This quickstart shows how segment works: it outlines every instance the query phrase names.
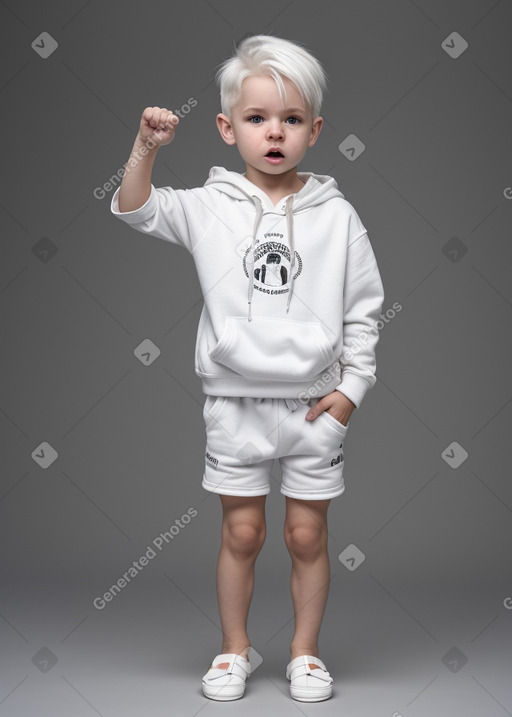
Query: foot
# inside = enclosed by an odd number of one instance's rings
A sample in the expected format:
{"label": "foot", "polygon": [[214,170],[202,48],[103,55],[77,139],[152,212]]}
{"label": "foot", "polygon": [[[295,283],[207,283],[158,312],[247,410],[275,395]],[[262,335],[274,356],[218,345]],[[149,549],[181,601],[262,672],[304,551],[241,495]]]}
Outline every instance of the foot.
{"label": "foot", "polygon": [[[223,662],[221,663],[217,663],[216,666],[220,669],[226,669],[228,668],[230,663],[228,662]],[[243,654],[235,653],[239,657],[247,662],[248,662],[248,658],[244,655]],[[227,650],[223,650],[224,655],[229,653],[229,651]]]}
{"label": "foot", "polygon": [[325,665],[321,659],[314,655],[308,654],[298,656],[290,661],[286,669],[286,676],[290,683],[290,693],[292,698],[296,700],[308,702],[314,702],[329,699],[332,694],[332,686],[333,680]]}
{"label": "foot", "polygon": [[211,699],[220,700],[224,701],[238,699],[244,695],[246,681],[251,672],[251,667],[248,660],[236,653],[221,653],[215,657],[208,671],[202,678],[202,686],[204,695]]}

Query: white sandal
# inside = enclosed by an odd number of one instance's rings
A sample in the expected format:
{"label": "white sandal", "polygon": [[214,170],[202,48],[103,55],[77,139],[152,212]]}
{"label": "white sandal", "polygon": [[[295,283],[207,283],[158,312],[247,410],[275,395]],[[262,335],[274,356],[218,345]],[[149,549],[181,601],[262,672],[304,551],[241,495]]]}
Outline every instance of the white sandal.
{"label": "white sandal", "polygon": [[[202,686],[204,695],[210,699],[221,700],[233,700],[241,698],[245,693],[246,679],[251,675],[251,666],[249,660],[244,659],[241,655],[231,653],[227,654],[220,654],[215,657],[208,672],[202,677]],[[224,667],[218,667],[224,663],[229,663]]]}
{"label": "white sandal", "polygon": [[[332,686],[333,680],[324,663],[318,657],[307,655],[302,655],[294,659],[287,665],[286,672],[287,679],[291,681],[290,688],[290,693],[292,698],[300,701],[313,702],[324,700],[330,698],[332,694]],[[312,667],[309,665],[317,665],[317,667]]]}

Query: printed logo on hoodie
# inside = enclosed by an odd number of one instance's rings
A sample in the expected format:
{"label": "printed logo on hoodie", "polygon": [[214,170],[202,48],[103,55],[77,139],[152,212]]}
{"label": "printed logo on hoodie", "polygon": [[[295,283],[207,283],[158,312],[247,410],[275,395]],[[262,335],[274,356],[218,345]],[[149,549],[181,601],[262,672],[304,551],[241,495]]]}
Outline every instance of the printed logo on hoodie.
{"label": "printed logo on hoodie", "polygon": [[[287,293],[290,288],[280,288],[289,284],[291,260],[290,248],[285,244],[276,240],[257,244],[254,250],[254,260],[253,277],[255,281],[254,288],[272,295]],[[297,270],[294,276],[294,281],[302,271],[302,260],[299,254],[295,250],[295,266]],[[249,277],[246,261],[249,250],[247,250],[243,263],[244,273]],[[283,235],[275,233],[265,234],[265,238],[272,236],[283,239]]]}

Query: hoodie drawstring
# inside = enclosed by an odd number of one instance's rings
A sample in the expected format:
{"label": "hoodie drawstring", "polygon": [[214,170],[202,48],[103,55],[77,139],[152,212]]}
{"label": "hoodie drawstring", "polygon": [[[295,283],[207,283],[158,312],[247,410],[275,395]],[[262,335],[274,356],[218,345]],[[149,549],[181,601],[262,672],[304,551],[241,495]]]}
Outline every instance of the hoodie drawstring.
{"label": "hoodie drawstring", "polygon": [[[263,212],[263,208],[260,198],[256,195],[252,195],[256,210],[256,215],[253,227],[253,233],[252,242],[247,255],[246,262],[248,269],[249,278],[248,293],[248,322],[252,321],[252,301],[254,277],[254,250],[256,242],[256,236]],[[294,195],[292,195],[286,200],[285,209],[290,249],[290,285],[286,309],[286,313],[288,313],[292,294],[295,269],[295,254],[293,232],[293,219],[292,206],[294,199]]]}
{"label": "hoodie drawstring", "polygon": [[253,238],[247,257],[246,262],[248,266],[249,281],[248,290],[248,322],[252,321],[252,316],[251,305],[253,292],[254,272],[254,249],[256,242],[256,236],[260,221],[263,213],[263,209],[261,201],[257,195],[252,195],[256,210],[256,215],[253,227]]}
{"label": "hoodie drawstring", "polygon": [[295,269],[295,255],[293,233],[293,215],[291,209],[293,203],[294,197],[292,194],[286,201],[286,214],[288,233],[290,248],[290,284],[286,309],[286,313],[288,313],[293,289],[293,285]]}

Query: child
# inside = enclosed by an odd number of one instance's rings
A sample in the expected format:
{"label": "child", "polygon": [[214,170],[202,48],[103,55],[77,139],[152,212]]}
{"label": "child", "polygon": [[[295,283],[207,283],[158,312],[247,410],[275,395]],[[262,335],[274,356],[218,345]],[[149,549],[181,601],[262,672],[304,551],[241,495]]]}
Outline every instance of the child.
{"label": "child", "polygon": [[282,470],[281,492],[286,498],[285,540],[292,561],[291,582],[295,626],[286,673],[293,699],[310,702],[330,698],[333,680],[319,656],[318,637],[328,595],[330,575],[327,545],[327,511],[331,499],[344,493],[342,448],[352,413],[375,382],[376,324],[385,298],[380,275],[367,232],[354,208],[345,200],[332,177],[296,171],[308,148],[314,145],[324,124],[320,112],[325,76],[321,64],[298,44],[263,34],[244,39],[219,71],[222,112],[217,115],[217,126],[224,142],[237,147],[247,169],[244,174],[213,166],[203,187],[187,190],[153,187],[150,174],[159,147],[172,142],[179,119],[166,108],[146,107],[130,159],[130,168],[112,199],[111,212],[132,227],[185,248],[193,256],[205,302],[199,322],[194,365],[206,397],[203,412],[207,440],[202,488],[219,494],[223,509],[222,540],[217,567],[217,592],[223,636],[222,648],[202,680],[204,695],[217,701],[242,698],[251,668],[246,624],[254,585],[254,564],[266,537],[265,504],[273,459],[279,459]]}

